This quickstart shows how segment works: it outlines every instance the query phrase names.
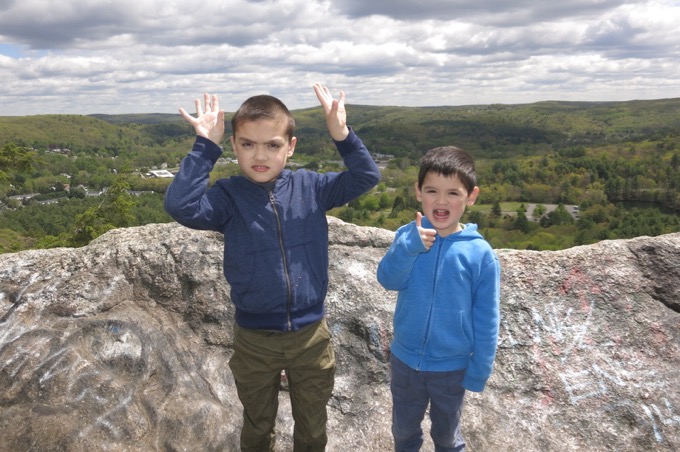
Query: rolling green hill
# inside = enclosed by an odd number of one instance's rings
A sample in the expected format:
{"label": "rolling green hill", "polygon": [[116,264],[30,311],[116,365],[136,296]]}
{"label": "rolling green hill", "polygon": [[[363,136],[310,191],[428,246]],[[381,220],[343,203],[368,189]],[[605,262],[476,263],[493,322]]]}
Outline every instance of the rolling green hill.
{"label": "rolling green hill", "polygon": [[[419,158],[430,148],[452,144],[469,150],[475,159],[480,192],[477,204],[463,219],[477,224],[493,246],[523,249],[557,249],[604,240],[680,231],[680,98],[623,102],[571,102],[551,101],[517,105],[481,105],[438,107],[386,107],[348,104],[348,120],[382,166],[382,181],[373,191],[329,213],[346,221],[394,230],[411,219],[419,206],[412,192]],[[194,139],[193,129],[177,114],[130,114],[122,115],[46,115],[0,118],[0,253],[36,247],[77,246],[111,228],[171,221],[162,208],[163,194],[170,179],[144,177],[153,168],[175,169],[189,150]],[[341,168],[320,107],[295,110],[297,144],[291,165],[332,172]],[[225,161],[214,168],[211,180],[238,173],[238,166]],[[229,135],[231,113],[226,113],[226,128]],[[548,207],[525,211],[527,205]]]}
{"label": "rolling green hill", "polygon": [[[556,148],[578,145],[599,145],[658,138],[662,136],[677,139],[680,132],[680,98],[670,99],[618,102],[576,102],[548,101],[529,104],[507,105],[500,104],[440,107],[391,107],[348,105],[348,120],[373,152],[405,157],[416,157],[432,147],[453,144],[467,149],[480,158],[507,158],[517,155],[539,155]],[[45,115],[18,117],[0,117],[0,146],[9,142],[38,148],[43,147],[99,148],[149,146],[192,139],[192,130],[178,114],[128,114],[124,115]],[[323,115],[319,107],[292,111],[297,123],[298,153],[313,155],[329,147]],[[231,115],[227,113],[227,124]]]}

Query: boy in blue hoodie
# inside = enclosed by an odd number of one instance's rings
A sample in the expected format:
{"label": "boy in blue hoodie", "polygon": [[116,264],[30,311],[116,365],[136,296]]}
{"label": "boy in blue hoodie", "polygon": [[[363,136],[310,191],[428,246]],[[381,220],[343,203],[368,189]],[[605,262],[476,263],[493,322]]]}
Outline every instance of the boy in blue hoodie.
{"label": "boy in blue hoodie", "polygon": [[360,139],[346,123],[345,96],[342,91],[336,101],[326,87],[316,84],[314,90],[324,110],[330,134],[347,168],[343,172],[322,174],[310,171],[284,169],[295,148],[294,120],[286,106],[277,98],[266,95],[254,96],[246,100],[233,116],[230,141],[242,175],[218,180],[208,189],[210,172],[222,152],[221,145],[224,134],[224,111],[219,108],[217,96],[204,95],[204,107],[196,100],[196,118],[180,108],[180,113],[194,128],[197,136],[192,150],[182,162],[180,170],[166,192],[165,208],[176,221],[191,228],[224,233],[224,274],[231,288],[231,301],[235,304],[234,351],[229,363],[243,407],[243,424],[240,443],[242,451],[273,451],[281,371],[285,370],[288,380],[294,422],[294,451],[324,451],[327,440],[326,427],[327,416],[326,407],[334,385],[335,359],[325,318],[325,300],[328,283],[328,230],[326,212],[358,197],[376,185],[380,177],[379,170]]}
{"label": "boy in blue hoodie", "polygon": [[399,228],[391,246],[379,265],[377,273],[378,280],[385,289],[399,291],[394,317],[394,337],[391,347],[391,388],[393,400],[393,417],[392,430],[396,451],[418,451],[423,443],[422,422],[430,404],[431,436],[437,451],[464,451],[465,443],[460,428],[460,419],[466,390],[482,392],[491,373],[496,352],[500,317],[499,310],[500,264],[492,248],[477,231],[477,225],[459,223],[466,207],[473,205],[478,195],[473,158],[457,146],[433,148],[422,159],[415,190],[417,199],[422,205],[422,214],[417,212],[415,221]]}

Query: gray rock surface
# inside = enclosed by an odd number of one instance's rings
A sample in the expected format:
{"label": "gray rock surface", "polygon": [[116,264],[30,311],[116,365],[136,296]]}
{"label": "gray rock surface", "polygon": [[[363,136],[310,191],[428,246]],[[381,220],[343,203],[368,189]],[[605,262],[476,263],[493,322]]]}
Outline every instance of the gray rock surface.
{"label": "gray rock surface", "polygon": [[[213,233],[193,231],[173,223],[113,230],[84,248],[34,251],[0,255],[0,451],[237,451],[242,411],[227,363],[231,354],[232,316],[228,287],[221,274],[221,235]],[[470,451],[674,451],[680,449],[680,391],[678,383],[680,328],[680,233],[657,237],[607,242],[555,252],[497,250],[502,266],[502,319],[500,343],[494,374],[483,394],[468,394],[463,423]],[[329,405],[329,451],[387,451],[392,449],[387,359],[395,294],[383,290],[375,280],[376,267],[394,235],[386,230],[358,227],[329,217],[331,238],[328,310],[338,361],[336,387]],[[292,420],[285,384],[280,397],[278,451],[292,450]]]}

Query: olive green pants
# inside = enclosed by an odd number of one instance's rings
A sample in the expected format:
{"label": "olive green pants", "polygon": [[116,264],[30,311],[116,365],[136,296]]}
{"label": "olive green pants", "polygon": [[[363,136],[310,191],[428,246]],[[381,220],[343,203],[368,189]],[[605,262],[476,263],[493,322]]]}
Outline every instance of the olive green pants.
{"label": "olive green pants", "polygon": [[294,425],[294,448],[295,452],[310,451],[324,451],[327,441],[326,427],[327,417],[326,406],[333,389],[335,369],[335,357],[331,342],[331,335],[325,319],[294,332],[277,332],[246,329],[234,325],[234,353],[229,364],[235,379],[238,396],[243,406],[243,424],[240,443],[242,451],[273,451],[275,442],[275,424],[277,413],[281,371],[285,370],[288,380]]}

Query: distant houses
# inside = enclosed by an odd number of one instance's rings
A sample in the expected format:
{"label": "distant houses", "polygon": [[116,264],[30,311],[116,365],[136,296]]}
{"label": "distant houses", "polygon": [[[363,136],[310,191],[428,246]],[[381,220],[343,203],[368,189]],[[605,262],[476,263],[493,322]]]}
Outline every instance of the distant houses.
{"label": "distant houses", "polygon": [[162,169],[164,170],[151,170],[145,174],[145,177],[166,178],[173,178],[174,176],[170,171],[166,170]]}

